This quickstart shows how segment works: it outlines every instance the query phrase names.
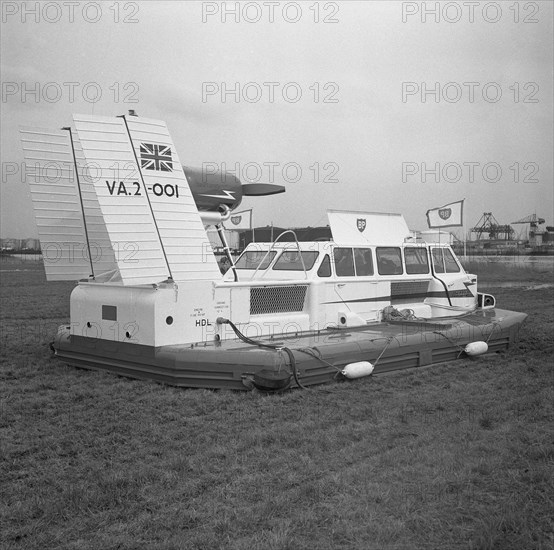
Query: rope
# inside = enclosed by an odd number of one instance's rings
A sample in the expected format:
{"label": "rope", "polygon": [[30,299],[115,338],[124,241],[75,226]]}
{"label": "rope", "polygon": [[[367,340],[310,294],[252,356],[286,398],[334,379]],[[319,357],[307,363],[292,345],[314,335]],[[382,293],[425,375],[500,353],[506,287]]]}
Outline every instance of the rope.
{"label": "rope", "polygon": [[[259,347],[271,349],[280,352],[285,352],[289,359],[290,364],[293,376],[298,387],[305,389],[309,389],[300,382],[295,356],[292,349],[285,346],[280,346],[263,343],[252,339],[243,334],[230,319],[220,318],[216,319],[216,324],[228,324],[233,330],[240,340],[248,344]],[[329,366],[337,371],[335,377],[342,372],[342,369],[323,359],[320,354],[318,348],[296,348],[294,351],[306,354],[316,359],[326,366]],[[373,364],[375,367],[393,340],[398,340],[394,335],[386,339],[386,344]],[[377,337],[374,341],[382,339]]]}
{"label": "rope", "polygon": [[389,322],[393,321],[410,320],[415,320],[419,319],[415,316],[413,309],[408,309],[398,310],[392,306],[388,306],[383,309],[383,319]]}
{"label": "rope", "polygon": [[395,336],[390,336],[392,337],[389,337],[386,344],[380,354],[375,361],[376,362],[372,365],[375,367],[382,356],[389,346],[392,341],[397,339],[396,338]]}
{"label": "rope", "polygon": [[[446,339],[452,344],[457,347],[460,351],[457,357],[458,359],[462,353],[465,353],[465,347],[460,346],[459,344],[444,334],[439,331],[433,331],[434,334],[438,334]],[[493,327],[489,335],[485,341],[486,342],[487,346],[490,339],[495,331],[495,329],[499,328],[501,330],[498,322],[493,322]]]}
{"label": "rope", "polygon": [[458,343],[454,341],[450,338],[444,334],[439,331],[433,331],[433,333],[439,335],[443,337],[452,344],[460,350],[458,354],[457,359],[459,358],[461,354],[465,352],[465,349],[461,347]]}
{"label": "rope", "polygon": [[499,323],[495,321],[494,323],[493,321],[493,327],[486,341],[487,345],[494,332],[496,328],[499,328],[501,330]]}

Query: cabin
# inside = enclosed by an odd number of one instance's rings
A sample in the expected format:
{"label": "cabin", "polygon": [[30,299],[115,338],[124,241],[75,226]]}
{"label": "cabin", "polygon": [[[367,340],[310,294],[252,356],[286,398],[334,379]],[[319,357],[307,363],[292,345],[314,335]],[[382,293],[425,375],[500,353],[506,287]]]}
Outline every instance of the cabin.
{"label": "cabin", "polygon": [[[215,290],[230,287],[249,288],[250,295],[243,298],[250,303],[248,319],[244,318],[241,322],[280,326],[280,330],[286,332],[283,319],[290,330],[302,331],[326,328],[350,328],[383,321],[383,311],[391,306],[399,310],[410,310],[412,316],[422,319],[460,315],[476,309],[478,300],[476,276],[466,273],[448,244],[415,243],[402,215],[392,214],[330,211],[329,216],[333,235],[346,236],[340,243],[334,241],[292,242],[251,243],[237,259],[234,268],[227,271],[222,285],[217,285]],[[363,228],[359,235],[348,235],[348,224]],[[396,227],[396,231],[390,231],[391,220]]]}

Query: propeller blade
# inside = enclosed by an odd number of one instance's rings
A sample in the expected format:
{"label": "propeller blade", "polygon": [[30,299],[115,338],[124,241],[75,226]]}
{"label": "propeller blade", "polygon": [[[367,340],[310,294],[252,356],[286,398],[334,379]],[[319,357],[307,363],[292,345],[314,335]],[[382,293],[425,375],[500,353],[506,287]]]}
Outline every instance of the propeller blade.
{"label": "propeller blade", "polygon": [[242,184],[242,191],[244,196],[261,196],[272,195],[281,193],[285,192],[286,188],[282,185],[263,183],[250,183],[248,184]]}

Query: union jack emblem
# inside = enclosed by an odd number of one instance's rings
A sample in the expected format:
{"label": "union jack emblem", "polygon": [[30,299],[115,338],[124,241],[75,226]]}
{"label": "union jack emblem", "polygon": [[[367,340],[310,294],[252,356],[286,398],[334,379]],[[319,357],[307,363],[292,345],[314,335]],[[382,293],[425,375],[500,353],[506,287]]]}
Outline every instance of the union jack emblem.
{"label": "union jack emblem", "polygon": [[172,158],[171,147],[163,145],[143,143],[140,144],[141,168],[148,170],[155,170],[167,172],[172,172],[173,167]]}

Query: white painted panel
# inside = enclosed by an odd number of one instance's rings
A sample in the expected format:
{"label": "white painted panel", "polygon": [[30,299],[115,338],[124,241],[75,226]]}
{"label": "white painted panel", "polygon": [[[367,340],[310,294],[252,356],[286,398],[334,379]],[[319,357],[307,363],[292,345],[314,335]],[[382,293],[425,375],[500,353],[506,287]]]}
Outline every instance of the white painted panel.
{"label": "white painted panel", "polygon": [[126,119],[140,167],[143,180],[154,214],[173,278],[177,281],[198,280],[221,280],[221,274],[212,251],[212,248],[199,214],[175,147],[165,123],[160,121],[131,116]]}
{"label": "white painted panel", "polygon": [[342,245],[401,245],[405,239],[411,237],[410,231],[402,215],[396,214],[328,210],[328,217],[334,243]]}
{"label": "white painted panel", "polygon": [[115,271],[114,277],[119,278],[119,272],[115,258],[115,254],[111,244],[102,213],[99,205],[98,200],[83,153],[77,133],[74,128],[72,133],[75,157],[77,163],[82,200],[91,254],[93,259],[94,271],[96,277],[104,273]]}
{"label": "white painted panel", "polygon": [[48,281],[65,280],[77,280],[91,275],[91,267],[88,255],[85,229],[78,191],[70,140],[68,131],[23,127],[20,131],[27,173],[36,221],[43,254],[46,276]]}
{"label": "white painted panel", "polygon": [[91,181],[97,197],[99,206],[121,276],[124,285],[156,283],[169,278],[169,272],[150,206],[140,178],[132,146],[123,119],[119,117],[104,117],[75,115],[74,122]]}

